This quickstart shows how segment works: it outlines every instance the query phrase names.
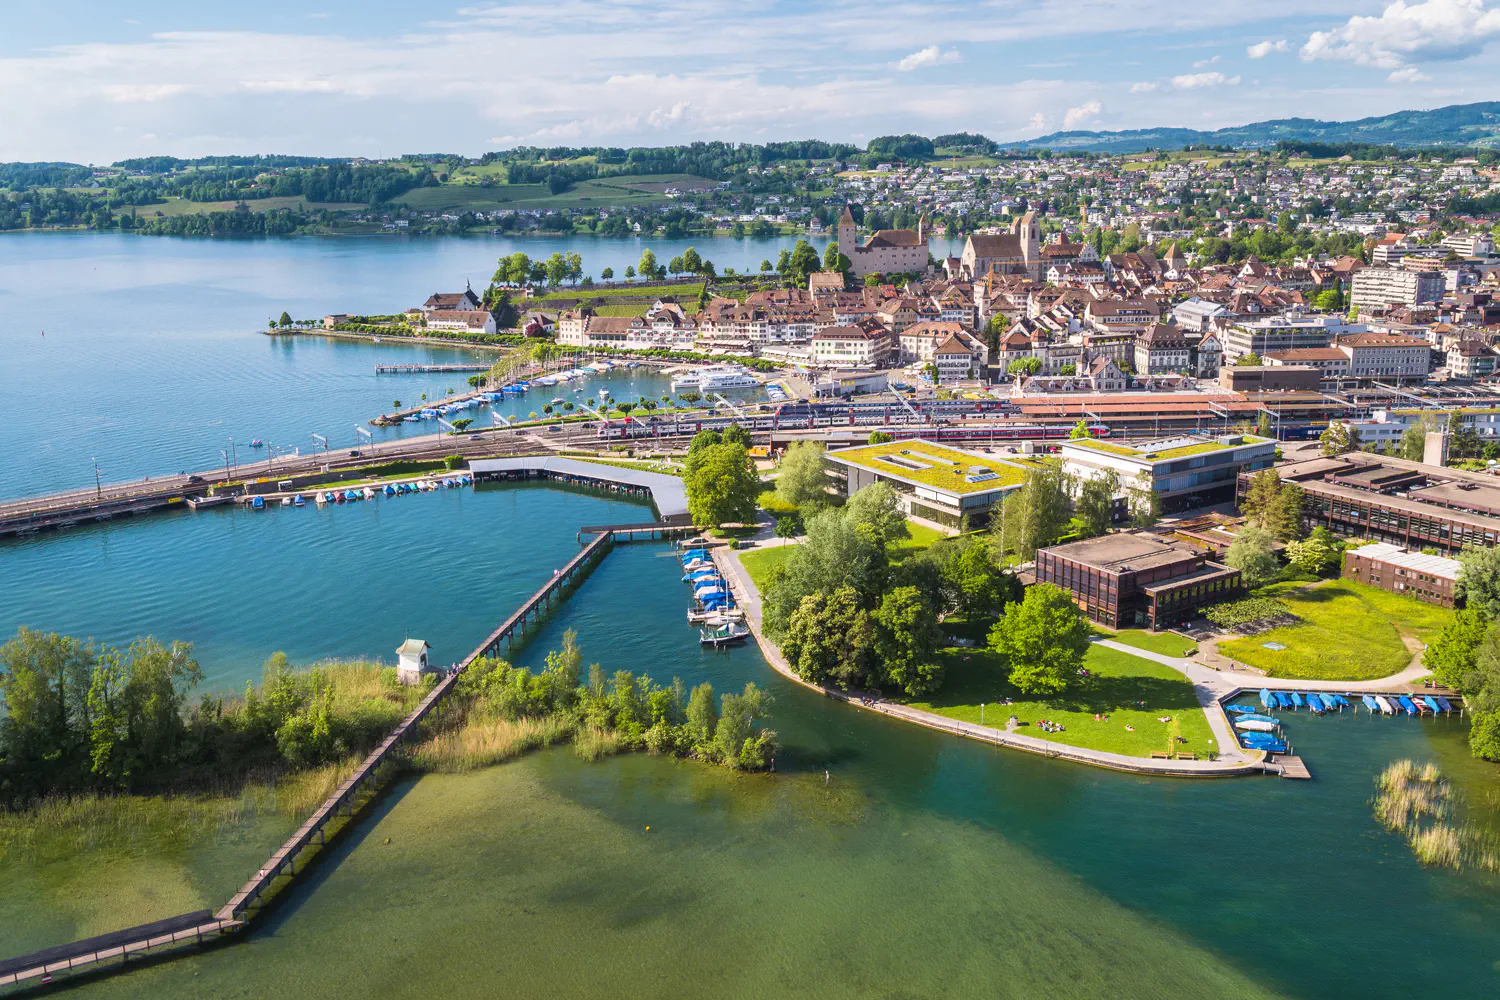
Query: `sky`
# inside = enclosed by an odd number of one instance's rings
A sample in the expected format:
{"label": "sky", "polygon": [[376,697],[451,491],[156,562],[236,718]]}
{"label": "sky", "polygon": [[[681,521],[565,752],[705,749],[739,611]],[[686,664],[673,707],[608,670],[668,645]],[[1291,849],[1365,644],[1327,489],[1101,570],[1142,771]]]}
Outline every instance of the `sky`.
{"label": "sky", "polygon": [[1061,130],[1177,126],[1205,129],[1281,117],[1344,119],[1500,98],[1500,0],[1213,0],[1204,4],[1150,0],[544,0],[452,6],[442,0],[259,0],[254,4],[173,0],[8,0],[0,42],[0,160],[62,160],[101,164],[132,156],[273,153],[370,157],[442,152],[474,156],[518,145],[663,145],[699,140],[744,141],[817,138],[858,143],[886,133],[972,131],[1005,142]]}

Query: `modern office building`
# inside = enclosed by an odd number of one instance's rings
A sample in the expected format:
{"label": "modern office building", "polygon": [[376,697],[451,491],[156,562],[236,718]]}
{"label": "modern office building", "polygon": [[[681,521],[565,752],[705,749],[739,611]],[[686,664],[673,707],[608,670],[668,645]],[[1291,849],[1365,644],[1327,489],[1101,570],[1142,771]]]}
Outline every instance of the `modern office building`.
{"label": "modern office building", "polygon": [[[1500,482],[1490,475],[1355,451],[1335,458],[1319,458],[1277,466],[1275,471],[1283,482],[1295,482],[1304,490],[1303,524],[1306,531],[1321,525],[1338,534],[1371,539],[1407,548],[1434,548],[1450,554],[1468,545],[1494,547],[1500,539]],[[1248,490],[1253,472],[1238,476],[1237,495],[1242,499]]]}
{"label": "modern office building", "polygon": [[1090,439],[1069,440],[1060,445],[1065,471],[1080,478],[1093,478],[1111,471],[1117,474],[1123,487],[1130,488],[1148,478],[1161,501],[1163,511],[1168,512],[1232,500],[1238,476],[1271,467],[1275,460],[1276,442],[1268,438],[1234,434],[1215,438],[1185,435],[1135,444]]}
{"label": "modern office building", "polygon": [[1362,324],[1349,323],[1342,316],[1289,312],[1234,324],[1224,335],[1223,364],[1232,365],[1241,357],[1248,354],[1263,356],[1268,353],[1311,348],[1328,348],[1336,336],[1365,332],[1368,328]]}
{"label": "modern office building", "polygon": [[885,481],[897,489],[909,514],[954,527],[980,527],[987,523],[993,508],[1006,496],[1022,488],[1030,464],[1038,460],[1016,457],[1000,460],[994,456],[969,452],[922,440],[907,440],[828,451],[825,457],[834,475],[844,479],[848,496],[876,482]]}
{"label": "modern office building", "polygon": [[1158,536],[1139,532],[1111,534],[1042,549],[1037,552],[1035,575],[1037,582],[1048,582],[1068,591],[1090,619],[1111,628],[1144,627],[1154,630],[1173,627],[1192,617],[1203,606],[1238,595],[1242,589],[1239,571],[1210,561],[1206,551],[1183,545],[1174,545]]}

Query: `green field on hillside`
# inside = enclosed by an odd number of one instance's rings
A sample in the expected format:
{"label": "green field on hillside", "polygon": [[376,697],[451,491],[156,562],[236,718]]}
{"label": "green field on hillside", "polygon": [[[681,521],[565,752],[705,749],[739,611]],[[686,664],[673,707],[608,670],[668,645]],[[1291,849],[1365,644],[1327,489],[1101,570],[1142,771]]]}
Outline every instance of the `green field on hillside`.
{"label": "green field on hillside", "polygon": [[[145,219],[201,214],[235,210],[240,203],[236,201],[196,202],[170,196],[165,203],[135,207],[137,218]],[[250,211],[263,212],[287,209],[299,211],[324,209],[339,212],[364,210],[367,206],[361,203],[326,203],[310,202],[301,196],[287,196],[243,201]],[[128,207],[117,213],[127,215],[131,212]]]}

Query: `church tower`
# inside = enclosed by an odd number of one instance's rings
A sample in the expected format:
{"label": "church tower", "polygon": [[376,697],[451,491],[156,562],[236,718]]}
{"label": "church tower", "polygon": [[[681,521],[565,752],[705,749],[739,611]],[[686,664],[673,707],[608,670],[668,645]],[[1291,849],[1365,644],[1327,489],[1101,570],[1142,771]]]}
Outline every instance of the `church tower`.
{"label": "church tower", "polygon": [[1018,240],[1028,275],[1034,280],[1039,279],[1041,258],[1040,247],[1040,228],[1034,212],[1028,211],[1022,216],[1018,228]]}
{"label": "church tower", "polygon": [[846,203],[837,225],[837,239],[840,253],[852,262],[855,258],[855,252],[857,245],[857,228],[848,204]]}

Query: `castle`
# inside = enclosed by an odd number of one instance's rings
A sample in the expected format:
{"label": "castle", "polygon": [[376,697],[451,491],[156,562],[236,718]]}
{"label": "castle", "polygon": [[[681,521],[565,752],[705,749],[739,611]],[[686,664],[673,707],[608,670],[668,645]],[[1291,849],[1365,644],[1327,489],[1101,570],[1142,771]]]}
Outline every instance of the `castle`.
{"label": "castle", "polygon": [[862,246],[858,244],[856,224],[847,203],[837,225],[837,240],[840,253],[851,261],[851,274],[858,279],[872,273],[887,274],[924,274],[929,264],[928,243],[925,234],[925,214],[919,222],[917,230],[903,229],[880,230],[871,235]]}

